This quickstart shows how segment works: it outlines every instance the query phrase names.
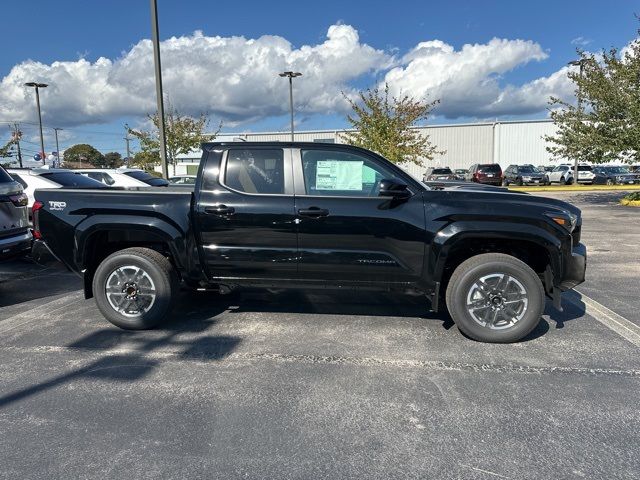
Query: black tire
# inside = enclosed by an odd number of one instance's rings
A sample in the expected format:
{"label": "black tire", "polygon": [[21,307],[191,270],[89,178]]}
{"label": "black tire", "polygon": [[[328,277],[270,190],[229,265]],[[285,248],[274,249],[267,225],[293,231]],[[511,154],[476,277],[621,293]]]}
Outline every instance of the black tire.
{"label": "black tire", "polygon": [[523,185],[523,181],[522,178],[517,178],[516,182],[518,186],[522,186]]}
{"label": "black tire", "polygon": [[509,182],[507,178],[505,178],[507,177],[503,178],[502,182],[502,186],[509,186]]}
{"label": "black tire", "polygon": [[[509,255],[497,253],[489,253],[475,256],[463,262],[454,272],[448,284],[446,292],[446,304],[449,312],[458,329],[470,338],[483,342],[498,343],[509,343],[518,341],[527,335],[538,325],[545,306],[545,296],[543,286],[538,276],[528,265],[516,258]],[[482,324],[473,317],[467,306],[467,300],[477,282],[482,278],[500,274],[509,276],[521,284],[516,288],[523,287],[527,303],[526,307],[522,304],[518,305],[520,318],[511,325],[507,324],[504,328],[493,328]],[[498,318],[503,318],[501,312]],[[492,305],[492,301],[487,302]]]}
{"label": "black tire", "polygon": [[[93,292],[99,310],[108,321],[121,328],[131,330],[151,329],[161,324],[173,306],[179,285],[177,275],[170,261],[161,254],[151,249],[139,247],[132,247],[115,252],[102,261],[96,270],[93,280]],[[129,311],[124,314],[119,311],[111,304],[106,291],[107,281],[121,268],[130,266],[137,268],[146,275],[141,281],[151,282],[155,296],[153,302],[147,296],[150,308],[139,313]],[[114,295],[125,295],[117,293]],[[143,294],[139,297],[143,299]]]}
{"label": "black tire", "polygon": [[614,183],[613,179],[609,178],[607,178],[606,183],[606,185],[610,186],[614,185]]}

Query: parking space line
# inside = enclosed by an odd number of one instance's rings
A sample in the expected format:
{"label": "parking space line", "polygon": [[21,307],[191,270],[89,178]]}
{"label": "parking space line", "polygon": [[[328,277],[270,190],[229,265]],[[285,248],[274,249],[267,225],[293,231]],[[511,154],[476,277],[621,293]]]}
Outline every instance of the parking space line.
{"label": "parking space line", "polygon": [[581,298],[567,297],[565,298],[576,307],[581,308],[580,301],[585,304],[585,312],[599,322],[611,330],[615,332],[636,346],[640,348],[640,326],[639,326],[618,314],[581,292],[578,292]]}

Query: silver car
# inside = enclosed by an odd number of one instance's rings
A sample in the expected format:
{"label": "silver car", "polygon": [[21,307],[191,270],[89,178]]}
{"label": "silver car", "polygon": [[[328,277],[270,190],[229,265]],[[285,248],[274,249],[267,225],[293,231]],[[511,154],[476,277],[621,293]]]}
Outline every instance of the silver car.
{"label": "silver car", "polygon": [[29,226],[28,211],[28,197],[24,194],[22,185],[14,180],[1,166],[0,168],[0,261],[14,256],[18,256],[26,253],[30,250],[32,238]]}

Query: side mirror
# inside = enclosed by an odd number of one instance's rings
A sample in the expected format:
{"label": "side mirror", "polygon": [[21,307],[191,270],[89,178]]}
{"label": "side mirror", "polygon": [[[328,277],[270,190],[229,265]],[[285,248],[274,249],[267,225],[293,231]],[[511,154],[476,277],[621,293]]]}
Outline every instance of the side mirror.
{"label": "side mirror", "polygon": [[412,194],[408,189],[407,185],[399,182],[393,179],[384,179],[379,181],[379,196],[390,197],[403,200],[410,198]]}

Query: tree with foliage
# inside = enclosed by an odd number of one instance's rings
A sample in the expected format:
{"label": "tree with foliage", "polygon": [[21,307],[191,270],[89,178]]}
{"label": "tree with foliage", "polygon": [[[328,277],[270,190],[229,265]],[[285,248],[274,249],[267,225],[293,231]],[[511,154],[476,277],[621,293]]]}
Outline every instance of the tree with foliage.
{"label": "tree with foliage", "polygon": [[124,162],[120,153],[116,152],[109,152],[104,155],[104,163],[105,167],[110,168],[117,168],[123,166]]}
{"label": "tree with foliage", "polygon": [[89,163],[95,167],[103,167],[105,160],[103,154],[91,145],[85,144],[77,144],[65,150],[63,156],[64,163]]}
{"label": "tree with foliage", "polygon": [[446,151],[440,151],[430,141],[428,135],[422,134],[410,128],[427,119],[431,111],[439,101],[427,102],[414,99],[406,95],[399,97],[390,96],[388,83],[383,90],[376,88],[360,92],[358,100],[354,101],[343,93],[344,98],[348,101],[354,112],[346,118],[355,131],[343,134],[347,143],[374,151],[395,163],[420,163],[422,159],[432,160],[436,155],[442,155]]}
{"label": "tree with foliage", "polygon": [[[182,114],[170,105],[165,114],[165,130],[167,154],[167,161],[173,166],[174,174],[178,155],[185,154],[200,148],[201,143],[213,140],[217,135],[222,127],[222,123],[220,123],[217,130],[212,134],[204,134],[209,125],[209,119],[205,114],[201,114],[197,119]],[[159,114],[147,115],[154,127],[152,131],[140,131],[131,129],[128,125],[125,125],[129,133],[139,139],[142,151],[152,154],[156,154],[160,151],[159,130]]]}
{"label": "tree with foliage", "polygon": [[161,160],[158,151],[142,151],[135,154],[130,161],[129,164],[130,167],[136,167],[141,168],[149,172],[154,171],[154,167],[160,164]]}
{"label": "tree with foliage", "polygon": [[552,96],[550,103],[550,115],[557,128],[557,134],[543,137],[550,143],[546,148],[556,159],[566,159],[602,163],[619,160],[629,162],[640,161],[640,37],[621,53],[616,49],[604,50],[597,54],[579,51],[582,72],[577,68],[567,74],[575,86],[575,94],[578,100],[576,105]]}

